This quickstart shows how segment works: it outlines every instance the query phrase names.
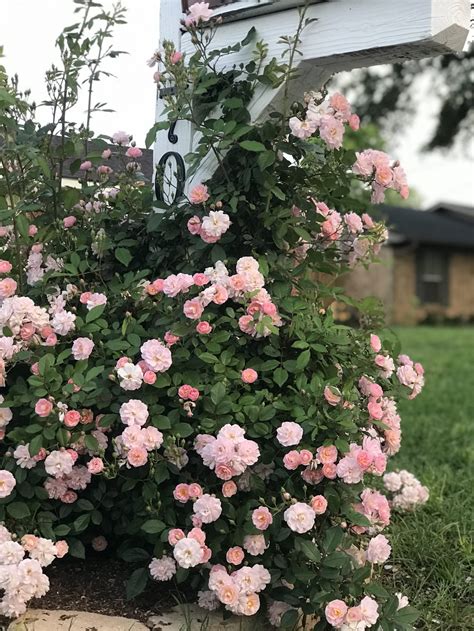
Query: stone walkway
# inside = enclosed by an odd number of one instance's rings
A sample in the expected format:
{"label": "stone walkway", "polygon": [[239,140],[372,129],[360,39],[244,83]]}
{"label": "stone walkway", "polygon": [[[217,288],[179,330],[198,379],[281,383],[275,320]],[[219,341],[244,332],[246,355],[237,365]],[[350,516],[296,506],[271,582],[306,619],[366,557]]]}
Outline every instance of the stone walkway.
{"label": "stone walkway", "polygon": [[220,614],[208,613],[193,605],[184,607],[175,608],[166,614],[151,616],[146,625],[136,620],[122,617],[115,617],[92,613],[60,610],[54,611],[35,609],[31,610],[10,624],[7,631],[154,631],[265,631],[269,628],[261,620],[254,617],[245,619],[234,617],[224,620]]}

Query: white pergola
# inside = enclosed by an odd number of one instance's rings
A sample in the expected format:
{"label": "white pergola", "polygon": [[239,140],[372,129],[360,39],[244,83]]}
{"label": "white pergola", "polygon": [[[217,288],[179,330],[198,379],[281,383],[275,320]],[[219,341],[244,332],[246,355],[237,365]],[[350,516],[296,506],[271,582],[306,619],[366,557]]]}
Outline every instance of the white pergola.
{"label": "white pergola", "polygon": [[[304,30],[300,49],[303,55],[298,58],[298,78],[292,86],[292,93],[301,96],[305,91],[318,89],[334,73],[350,69],[462,51],[468,37],[470,21],[470,0],[339,0],[314,0],[309,7],[307,17],[317,19]],[[212,43],[217,48],[242,40],[253,25],[257,29],[256,39],[264,39],[269,47],[268,59],[280,57],[283,47],[279,41],[281,36],[294,35],[299,19],[298,7],[305,4],[305,0],[211,0],[211,6],[216,4],[215,13],[222,15],[223,20]],[[177,121],[173,136],[164,131],[158,133],[154,148],[154,163],[159,163],[165,157],[170,172],[176,169],[173,163],[178,155],[182,157],[192,150],[196,137],[190,123]],[[193,52],[189,34],[181,28],[180,21],[184,16],[183,9],[196,0],[160,0],[160,43],[166,39],[174,42],[177,50]],[[260,86],[249,108],[253,121],[259,121],[278,105],[281,89],[276,90]],[[203,161],[197,172],[187,179],[186,187],[207,179],[216,169],[215,157],[209,155]],[[226,65],[248,61],[251,53],[251,46],[225,58]],[[156,121],[163,119],[164,103],[158,91]]]}

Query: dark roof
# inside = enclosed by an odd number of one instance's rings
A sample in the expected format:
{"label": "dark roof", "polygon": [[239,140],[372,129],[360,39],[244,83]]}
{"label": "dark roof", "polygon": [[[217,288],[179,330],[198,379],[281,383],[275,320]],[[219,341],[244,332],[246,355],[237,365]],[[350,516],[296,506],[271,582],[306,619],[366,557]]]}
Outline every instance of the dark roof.
{"label": "dark roof", "polygon": [[429,208],[431,211],[446,214],[454,217],[458,219],[462,219],[470,221],[474,221],[474,206],[467,206],[455,204],[447,202],[441,202]]}
{"label": "dark roof", "polygon": [[[131,160],[125,157],[126,147],[121,147],[116,145],[103,142],[97,143],[95,147],[93,140],[89,145],[88,150],[88,154],[100,155],[103,150],[107,148],[112,151],[111,157],[107,160],[103,160],[103,163],[112,168],[114,172],[122,171],[125,163]],[[153,150],[141,148],[142,156],[136,160],[140,165],[140,170],[147,181],[152,182],[154,175],[153,154]],[[76,157],[66,159],[64,167],[64,177],[69,178],[76,179],[82,174],[77,170],[71,172],[71,166],[78,161]],[[53,139],[53,145],[58,146],[60,142],[60,138],[56,135]]]}
{"label": "dark roof", "polygon": [[404,207],[382,206],[379,212],[380,216],[385,219],[390,234],[389,241],[392,245],[396,245],[410,242],[418,244],[425,244],[474,249],[474,225],[463,217],[459,217],[454,213],[440,212],[437,207],[426,210],[420,210]]}

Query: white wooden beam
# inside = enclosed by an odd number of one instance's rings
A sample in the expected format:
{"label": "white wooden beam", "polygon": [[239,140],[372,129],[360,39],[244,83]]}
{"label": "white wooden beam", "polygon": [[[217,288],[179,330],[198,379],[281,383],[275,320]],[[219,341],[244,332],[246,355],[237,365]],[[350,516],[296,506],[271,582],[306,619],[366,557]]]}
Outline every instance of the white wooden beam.
{"label": "white wooden beam", "polygon": [[[470,24],[470,0],[350,0],[331,0],[309,6],[306,16],[317,19],[303,31],[299,62],[299,76],[291,87],[292,95],[301,95],[305,91],[319,88],[333,73],[354,68],[426,57],[462,50],[466,42]],[[252,26],[257,30],[256,38],[265,40],[269,47],[269,58],[280,58],[284,47],[279,40],[282,35],[294,35],[299,19],[298,8],[279,9],[288,2],[295,4],[294,0],[275,0],[273,12],[247,18],[250,4],[256,4],[256,0],[242,0],[228,6],[225,11],[232,10],[219,27],[213,41],[213,47],[220,48],[243,39]],[[273,109],[278,107],[281,90],[272,90],[262,86],[258,88],[250,107],[250,114],[254,122],[265,117]],[[193,177],[186,182],[187,188],[210,177],[216,168],[215,156],[207,155]],[[169,23],[169,14],[173,14],[174,30],[181,17],[178,0],[162,0],[161,19]],[[222,59],[221,65],[227,67],[249,60],[250,46]],[[194,48],[187,32],[170,37],[183,52],[192,54]],[[190,133],[187,128],[184,132],[184,146],[180,141],[176,148],[183,156],[189,151]],[[155,146],[155,158],[164,154],[161,132]],[[269,11],[269,0],[263,0],[262,7]],[[239,4],[243,10],[239,19]]]}

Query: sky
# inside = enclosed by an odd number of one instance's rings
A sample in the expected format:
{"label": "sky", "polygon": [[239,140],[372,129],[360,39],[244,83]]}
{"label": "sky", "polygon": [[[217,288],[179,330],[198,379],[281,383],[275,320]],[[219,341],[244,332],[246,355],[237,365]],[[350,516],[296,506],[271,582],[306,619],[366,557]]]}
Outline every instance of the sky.
{"label": "sky", "polygon": [[[109,63],[108,69],[116,76],[97,83],[96,91],[97,101],[106,101],[116,113],[96,115],[92,126],[96,133],[111,134],[119,129],[132,133],[138,145],[142,147],[147,132],[154,122],[156,94],[156,86],[152,79],[153,71],[145,63],[159,44],[159,0],[123,0],[122,4],[127,8],[127,24],[117,28],[114,42],[115,48],[130,52]],[[4,45],[4,63],[9,73],[19,75],[21,88],[31,88],[34,100],[39,103],[46,97],[44,72],[56,58],[54,42],[64,26],[75,22],[73,0],[0,0],[0,45]],[[424,106],[407,130],[401,132],[392,149],[393,156],[399,159],[407,172],[410,184],[419,192],[423,208],[440,201],[474,205],[474,146],[449,152],[423,154],[420,150],[433,128],[437,102],[425,94],[420,94]],[[85,108],[83,99],[77,108],[76,119],[81,119]],[[39,108],[38,117],[42,122],[47,122],[46,110]],[[113,0],[102,0],[107,9],[113,5]]]}

